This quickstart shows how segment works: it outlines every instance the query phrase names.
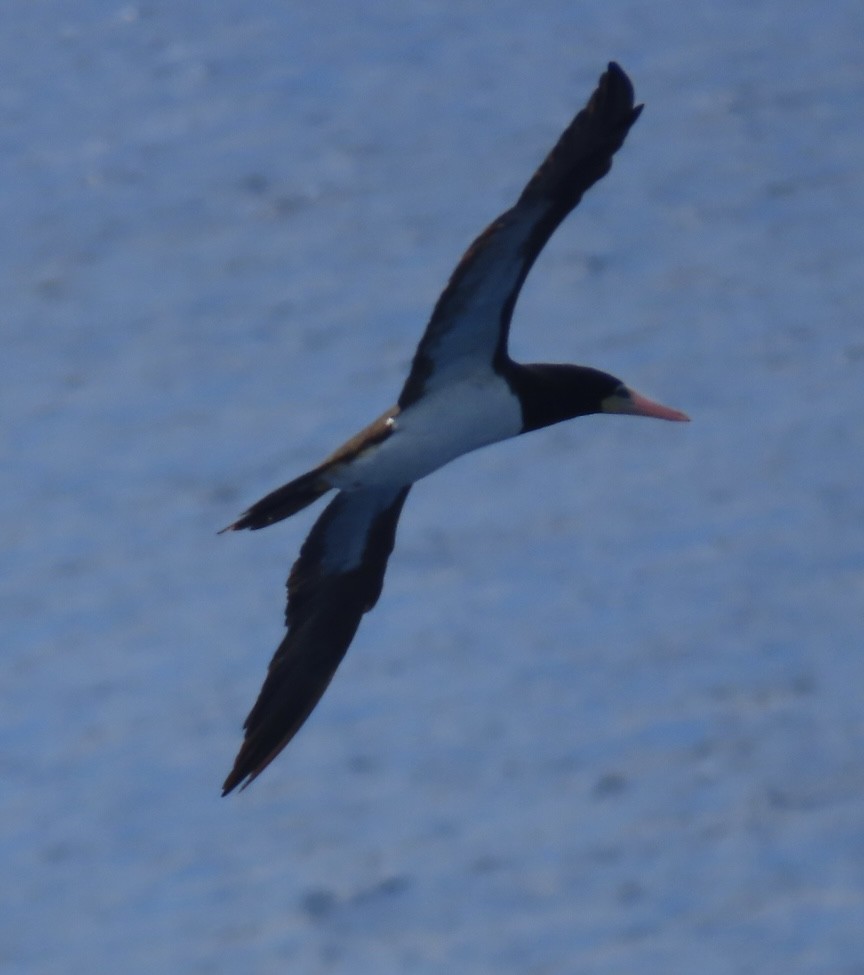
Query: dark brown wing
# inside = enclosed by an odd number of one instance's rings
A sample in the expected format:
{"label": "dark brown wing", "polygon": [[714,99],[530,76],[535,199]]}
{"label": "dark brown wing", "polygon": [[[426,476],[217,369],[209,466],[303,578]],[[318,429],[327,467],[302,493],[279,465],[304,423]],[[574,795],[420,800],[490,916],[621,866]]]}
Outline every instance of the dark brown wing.
{"label": "dark brown wing", "polygon": [[580,200],[585,191],[609,171],[613,158],[642,109],[634,106],[634,87],[618,64],[610,63],[587,104],[575,117],[527,185],[513,208],[499,217],[474,241],[458,264],[439,299],[416,353],[398,404],[403,409],[429,391],[467,373],[494,368],[505,360],[509,327],[517,296],[534,262],[556,228]]}
{"label": "dark brown wing", "polygon": [[245,739],[223,787],[223,795],[257,777],[295,735],[321,698],[354,637],[363,614],[374,606],[380,595],[387,563],[394,544],[397,524],[409,487],[358,490],[338,494],[315,523],[289,576],[286,620],[288,631],[272,659],[260,694],[244,725]]}

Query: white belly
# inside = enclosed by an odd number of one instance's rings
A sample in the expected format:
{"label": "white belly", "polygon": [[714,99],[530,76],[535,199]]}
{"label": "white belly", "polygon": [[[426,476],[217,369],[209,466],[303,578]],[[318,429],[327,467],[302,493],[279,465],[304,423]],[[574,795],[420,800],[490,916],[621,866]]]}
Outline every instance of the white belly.
{"label": "white belly", "polygon": [[483,446],[513,437],[521,431],[523,420],[518,401],[504,380],[492,373],[472,380],[467,380],[424,397],[395,417],[393,433],[379,445],[363,453],[333,479],[335,486],[345,488],[379,485],[405,485],[421,479],[457,457]]}

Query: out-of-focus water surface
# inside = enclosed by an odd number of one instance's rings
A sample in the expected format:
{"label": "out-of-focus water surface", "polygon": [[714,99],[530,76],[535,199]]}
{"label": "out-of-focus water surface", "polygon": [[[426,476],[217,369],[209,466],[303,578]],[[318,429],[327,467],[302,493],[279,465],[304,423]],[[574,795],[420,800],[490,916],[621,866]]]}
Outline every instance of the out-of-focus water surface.
{"label": "out-of-focus water surface", "polygon": [[[0,670],[0,969],[10,973],[343,973],[852,974],[864,966],[864,654],[864,466],[862,298],[864,7],[852,0],[798,7],[772,0],[749,3],[379,2],[61,3],[7,4],[0,44],[0,285],[0,560],[3,660]],[[250,501],[305,469],[393,401],[433,302],[463,248],[516,194],[613,57],[627,69],[647,107],[607,179],[592,191],[539,260],[516,312],[512,353],[522,359],[588,362],[693,415],[689,427],[605,417],[582,420],[465,457],[412,491],[383,595],[309,725],[251,790],[223,801],[217,795],[280,630],[284,579],[314,512],[259,534],[216,536]]]}

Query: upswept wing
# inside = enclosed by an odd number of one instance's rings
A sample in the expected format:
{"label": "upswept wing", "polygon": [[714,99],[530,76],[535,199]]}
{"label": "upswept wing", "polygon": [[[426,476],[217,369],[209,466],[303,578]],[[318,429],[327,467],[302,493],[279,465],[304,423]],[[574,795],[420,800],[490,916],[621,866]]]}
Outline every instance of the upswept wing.
{"label": "upswept wing", "polygon": [[233,768],[223,785],[223,795],[255,779],[288,743],[303,724],[324,693],[356,633],[362,616],[376,604],[382,589],[386,565],[393,548],[399,516],[410,486],[398,488],[378,488],[339,493],[316,521],[289,576],[286,621],[288,632],[272,658],[261,692],[244,725],[245,737]]}
{"label": "upswept wing", "polygon": [[517,297],[531,267],[556,228],[580,200],[584,192],[608,172],[613,158],[642,109],[634,106],[634,89],[625,72],[613,61],[598,81],[598,86],[526,186],[514,207],[497,218],[470,246],[453,273],[436,306],[413,359],[411,371],[398,401],[403,409],[423,395],[458,376],[501,366],[506,359],[509,326]]}

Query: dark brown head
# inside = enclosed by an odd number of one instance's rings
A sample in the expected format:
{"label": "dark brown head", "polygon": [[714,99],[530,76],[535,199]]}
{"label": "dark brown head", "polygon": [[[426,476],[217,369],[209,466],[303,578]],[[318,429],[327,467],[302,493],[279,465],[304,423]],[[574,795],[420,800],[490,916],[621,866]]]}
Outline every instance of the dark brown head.
{"label": "dark brown head", "polygon": [[514,364],[512,370],[508,370],[507,378],[522,403],[524,433],[580,416],[602,413],[613,413],[651,417],[673,421],[685,421],[689,419],[684,413],[661,405],[628,388],[621,380],[594,368],[571,365],[534,364],[525,366]]}

